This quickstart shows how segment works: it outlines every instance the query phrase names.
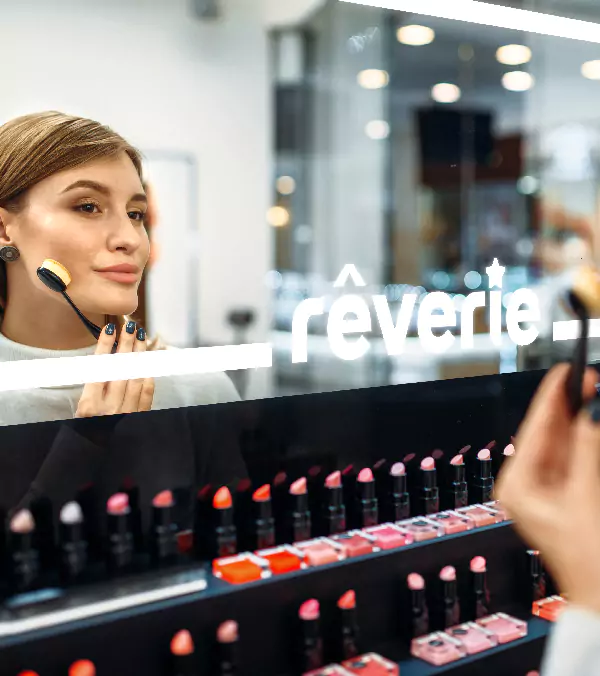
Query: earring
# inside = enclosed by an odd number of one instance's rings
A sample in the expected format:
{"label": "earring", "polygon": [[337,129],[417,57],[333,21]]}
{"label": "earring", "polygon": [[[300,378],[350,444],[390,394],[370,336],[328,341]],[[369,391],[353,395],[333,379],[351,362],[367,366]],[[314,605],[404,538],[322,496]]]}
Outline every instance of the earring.
{"label": "earring", "polygon": [[20,256],[20,252],[17,247],[13,246],[5,246],[0,249],[0,259],[8,263],[18,260]]}

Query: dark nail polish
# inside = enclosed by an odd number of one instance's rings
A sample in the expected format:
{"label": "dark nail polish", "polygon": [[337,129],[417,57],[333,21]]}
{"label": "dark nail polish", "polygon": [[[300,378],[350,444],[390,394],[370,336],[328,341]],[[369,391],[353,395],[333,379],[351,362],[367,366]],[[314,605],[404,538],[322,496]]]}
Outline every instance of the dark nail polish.
{"label": "dark nail polish", "polygon": [[137,339],[140,341],[144,341],[146,338],[146,332],[144,328],[142,327],[140,327],[137,332]]}
{"label": "dark nail polish", "polygon": [[105,331],[107,335],[112,336],[115,332],[116,328],[115,324],[111,323],[109,323],[106,327]]}
{"label": "dark nail polish", "polygon": [[600,397],[597,397],[592,400],[588,406],[588,411],[593,422],[596,423],[600,423]]}
{"label": "dark nail polish", "polygon": [[136,326],[135,322],[131,322],[131,321],[126,324],[126,332],[129,334],[133,334],[135,331]]}

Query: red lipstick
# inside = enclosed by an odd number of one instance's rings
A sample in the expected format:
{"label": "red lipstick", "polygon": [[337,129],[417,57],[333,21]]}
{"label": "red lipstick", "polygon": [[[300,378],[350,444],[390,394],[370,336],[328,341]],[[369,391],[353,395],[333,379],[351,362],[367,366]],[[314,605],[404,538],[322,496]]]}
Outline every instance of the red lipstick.
{"label": "red lipstick", "polygon": [[359,472],[357,481],[358,495],[357,514],[358,512],[358,528],[364,528],[374,526],[378,524],[378,501],[376,495],[375,482],[372,470],[368,468],[364,468]]}
{"label": "red lipstick", "polygon": [[200,559],[206,559],[211,558],[211,553],[210,536],[212,521],[212,502],[214,495],[214,488],[210,485],[206,485],[197,492],[194,508],[194,552],[196,557]]}
{"label": "red lipstick", "polygon": [[274,546],[275,542],[275,523],[272,515],[271,488],[269,484],[265,484],[255,491],[252,498],[254,510],[254,532],[255,536],[254,549],[266,549]]}
{"label": "red lipstick", "polygon": [[195,655],[194,657],[195,648],[193,640],[188,630],[181,630],[171,639],[170,649],[172,657],[172,676],[198,676],[198,672],[195,667]]}
{"label": "red lipstick", "polygon": [[341,659],[346,660],[357,656],[360,652],[358,647],[359,633],[357,618],[356,601],[356,596],[354,590],[349,590],[339,599],[337,605],[341,613],[341,627],[342,631],[341,644]]}
{"label": "red lipstick", "polygon": [[78,660],[69,667],[68,676],[96,676],[96,669],[94,664],[89,660]]}
{"label": "red lipstick", "polygon": [[290,485],[289,494],[289,501],[290,507],[288,513],[288,522],[289,542],[299,542],[311,539],[311,514],[309,508],[308,483],[306,478],[302,477]]}
{"label": "red lipstick", "polygon": [[445,509],[450,509],[452,510],[469,505],[468,494],[468,489],[466,479],[466,470],[462,454],[457,454],[450,462],[449,483],[444,494]]}
{"label": "red lipstick", "polygon": [[429,613],[426,600],[425,589],[425,582],[423,577],[416,573],[410,573],[407,578],[407,585],[410,591],[411,597],[411,629],[412,637],[415,638],[425,635],[429,632]]}
{"label": "red lipstick", "polygon": [[337,471],[329,475],[325,480],[323,522],[324,535],[331,535],[341,533],[346,530],[346,511],[344,501],[341,472]]}
{"label": "red lipstick", "polygon": [[470,563],[470,568],[472,576],[472,589],[473,617],[470,619],[479,619],[489,614],[489,593],[486,582],[487,563],[484,557],[478,556],[472,559]]}
{"label": "red lipstick", "polygon": [[494,484],[494,479],[492,473],[492,460],[490,450],[486,448],[479,451],[475,463],[474,475],[470,494],[471,500],[477,503],[483,503],[491,501]]}
{"label": "red lipstick", "polygon": [[457,588],[456,569],[451,566],[447,566],[440,571],[439,576],[443,586],[443,628],[445,629],[460,624],[460,605],[457,592]]}
{"label": "red lipstick", "polygon": [[425,515],[439,512],[439,491],[437,485],[437,476],[434,457],[425,457],[420,464],[421,484],[419,506],[419,513]]}
{"label": "red lipstick", "polygon": [[224,485],[216,493],[213,499],[214,532],[210,555],[211,558],[222,558],[231,556],[237,553],[237,535],[234,520],[234,513],[232,496],[228,488]]}
{"label": "red lipstick", "polygon": [[299,610],[299,617],[301,621],[302,629],[302,673],[317,669],[323,666],[323,645],[319,627],[320,615],[320,606],[318,600],[312,599],[302,604]]}
{"label": "red lipstick", "polygon": [[217,630],[217,640],[219,647],[219,657],[218,676],[235,676],[238,670],[238,660],[237,656],[238,648],[239,630],[237,622],[229,620],[220,625]]}
{"label": "red lipstick", "polygon": [[167,564],[173,562],[177,557],[178,550],[177,535],[177,527],[173,520],[174,499],[171,491],[167,490],[158,494],[153,498],[152,505],[152,522],[149,540],[151,558],[155,565]]}
{"label": "red lipstick", "polygon": [[40,561],[39,554],[34,545],[35,529],[35,523],[32,513],[27,509],[22,509],[13,516],[9,524],[10,538],[9,542],[10,560],[10,571],[12,583],[15,591],[20,592],[30,589],[35,583],[38,577],[40,569]]}
{"label": "red lipstick", "polygon": [[127,493],[116,493],[107,502],[108,534],[108,568],[113,573],[131,568],[133,561],[134,543],[130,525],[130,514],[129,499]]}

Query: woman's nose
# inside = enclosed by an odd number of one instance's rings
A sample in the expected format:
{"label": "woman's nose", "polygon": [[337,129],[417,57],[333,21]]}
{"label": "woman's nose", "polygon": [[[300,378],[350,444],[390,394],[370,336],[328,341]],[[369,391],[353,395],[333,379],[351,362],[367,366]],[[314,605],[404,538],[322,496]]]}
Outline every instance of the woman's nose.
{"label": "woman's nose", "polygon": [[142,228],[133,223],[127,214],[124,217],[116,218],[111,233],[109,241],[109,248],[115,250],[125,250],[130,253],[138,249],[142,241]]}

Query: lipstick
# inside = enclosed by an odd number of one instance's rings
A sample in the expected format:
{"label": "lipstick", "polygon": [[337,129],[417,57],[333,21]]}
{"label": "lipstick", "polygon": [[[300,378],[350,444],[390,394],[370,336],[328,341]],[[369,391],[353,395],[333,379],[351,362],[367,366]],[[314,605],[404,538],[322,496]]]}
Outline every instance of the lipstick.
{"label": "lipstick", "polygon": [[127,493],[116,493],[107,502],[108,534],[108,568],[113,573],[130,568],[133,562],[134,539],[130,529],[130,518],[129,499]]}
{"label": "lipstick", "polygon": [[237,553],[237,534],[234,519],[233,499],[229,490],[226,486],[222,486],[216,493],[213,499],[213,511],[214,527],[212,540],[209,554],[209,558],[222,558],[231,556]]}
{"label": "lipstick", "polygon": [[397,521],[404,520],[410,517],[410,497],[407,488],[407,479],[405,466],[401,461],[393,465],[390,470],[390,482],[391,488],[389,496],[388,515],[389,520],[393,522]]}
{"label": "lipstick", "polygon": [[425,515],[439,512],[439,491],[437,485],[437,475],[435,465],[435,460],[431,457],[425,457],[420,464],[421,484],[419,499],[419,514]]}
{"label": "lipstick", "polygon": [[254,534],[252,529],[251,518],[254,513],[253,509],[252,490],[252,484],[250,480],[246,478],[239,481],[233,496],[234,506],[234,516],[237,534],[237,543],[238,551],[252,550],[254,543]]}
{"label": "lipstick", "polygon": [[274,477],[271,488],[272,513],[277,517],[275,523],[275,534],[277,543],[281,543],[285,541],[285,521],[281,516],[285,514],[289,492],[290,482],[286,473],[281,471]]}
{"label": "lipstick", "polygon": [[341,479],[343,488],[344,502],[346,508],[347,522],[347,527],[358,527],[359,516],[357,502],[357,473],[354,465],[350,464],[341,471]]}
{"label": "lipstick", "polygon": [[307,487],[309,498],[309,507],[312,516],[313,526],[319,521],[321,515],[320,511],[321,507],[323,488],[324,483],[322,467],[317,465],[310,468],[307,474]]}
{"label": "lipstick", "polygon": [[60,527],[59,531],[60,565],[61,578],[66,582],[74,581],[81,576],[87,566],[88,558],[88,546],[84,534],[84,521],[83,512],[78,502],[72,501],[62,507],[59,517]]}
{"label": "lipstick", "polygon": [[171,639],[170,649],[172,657],[172,668],[171,672],[172,676],[198,676],[198,672],[195,667],[195,660],[194,655],[195,647],[190,633],[186,630],[181,630]]}
{"label": "lipstick", "polygon": [[309,508],[309,498],[307,486],[307,479],[303,477],[294,482],[290,487],[289,492],[288,531],[288,541],[293,543],[311,539],[311,514]]}
{"label": "lipstick", "polygon": [[457,588],[456,571],[454,567],[450,566],[446,566],[441,571],[439,576],[443,586],[443,628],[445,629],[460,624],[460,605],[457,592]]}
{"label": "lipstick", "polygon": [[359,635],[356,605],[356,596],[354,590],[349,590],[338,600],[337,605],[341,612],[341,627],[342,631],[341,642],[341,659],[346,660],[357,656],[360,652],[358,646]]}
{"label": "lipstick", "polygon": [[425,582],[423,577],[416,573],[410,573],[407,578],[407,585],[411,593],[411,634],[413,638],[425,635],[429,632],[429,613],[426,600],[425,589]]}
{"label": "lipstick", "polygon": [[96,676],[96,668],[93,662],[89,660],[78,660],[69,667],[68,676]]}
{"label": "lipstick", "polygon": [[489,449],[486,448],[479,451],[475,462],[474,475],[471,489],[469,494],[472,501],[476,503],[483,503],[491,501],[494,484],[494,479],[492,473],[492,459]]}
{"label": "lipstick", "polygon": [[171,491],[167,490],[158,494],[153,498],[152,505],[152,522],[149,539],[150,551],[151,557],[154,564],[162,564],[174,561],[177,557],[178,548],[177,537],[177,527],[173,520],[174,499]]}
{"label": "lipstick", "polygon": [[331,535],[341,533],[346,530],[346,510],[344,505],[344,501],[341,472],[337,471],[329,475],[325,481],[323,520],[323,535]]}
{"label": "lipstick", "polygon": [[308,672],[323,666],[323,645],[319,627],[320,613],[320,606],[318,600],[312,599],[302,604],[299,610],[299,617],[301,621],[302,629],[302,644],[301,657],[302,673]]}
{"label": "lipstick", "polygon": [[131,531],[133,536],[134,549],[137,553],[143,550],[143,534],[139,487],[135,486],[130,478],[126,478],[123,484],[122,492],[127,494],[129,501],[129,522]]}
{"label": "lipstick", "polygon": [[218,665],[218,676],[234,676],[238,670],[238,656],[237,658],[238,646],[239,630],[237,622],[229,620],[220,625],[217,630],[217,640],[219,648]]}
{"label": "lipstick", "polygon": [[449,473],[449,481],[444,494],[445,509],[449,509],[453,510],[468,505],[468,489],[466,479],[466,470],[463,455],[458,454],[450,460]]}
{"label": "lipstick", "polygon": [[527,550],[528,567],[529,577],[528,592],[532,603],[547,597],[547,588],[546,577],[538,550]]}
{"label": "lipstick", "polygon": [[472,591],[473,615],[471,619],[476,620],[490,614],[489,607],[489,593],[486,582],[486,572],[487,568],[486,559],[480,555],[472,559],[470,563],[470,568],[472,576]]}
{"label": "lipstick", "polygon": [[265,484],[255,491],[252,498],[254,511],[254,544],[253,549],[263,549],[273,547],[275,543],[275,523],[272,515],[271,488],[269,484]]}
{"label": "lipstick", "polygon": [[368,468],[364,468],[359,472],[357,482],[357,504],[358,528],[364,528],[374,526],[378,524],[378,501],[376,496],[375,483],[372,470]]}
{"label": "lipstick", "polygon": [[35,521],[29,509],[22,509],[15,514],[10,521],[9,526],[10,535],[9,544],[10,560],[9,564],[12,583],[15,591],[20,592],[30,589],[38,577],[40,569],[40,561],[39,554],[34,545],[35,529]]}

